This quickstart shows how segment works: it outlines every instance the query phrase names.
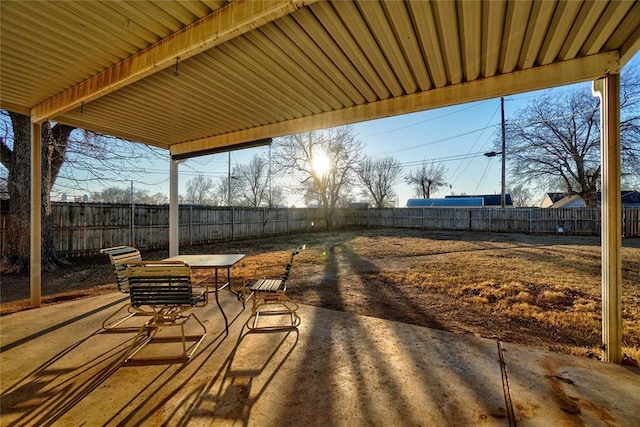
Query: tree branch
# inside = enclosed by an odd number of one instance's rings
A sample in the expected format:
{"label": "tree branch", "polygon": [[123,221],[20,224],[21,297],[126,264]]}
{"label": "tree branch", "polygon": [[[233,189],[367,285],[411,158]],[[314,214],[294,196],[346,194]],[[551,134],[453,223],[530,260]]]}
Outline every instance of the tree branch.
{"label": "tree branch", "polygon": [[12,166],[13,162],[13,150],[6,145],[4,138],[0,138],[0,161],[4,167],[11,171]]}

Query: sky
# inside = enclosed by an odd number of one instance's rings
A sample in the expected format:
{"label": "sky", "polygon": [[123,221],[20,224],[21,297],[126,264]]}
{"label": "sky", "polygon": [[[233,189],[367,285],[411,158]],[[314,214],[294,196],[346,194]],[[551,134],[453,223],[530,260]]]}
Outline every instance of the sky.
{"label": "sky", "polygon": [[[482,154],[494,150],[494,144],[500,140],[501,119],[500,98],[486,100],[358,123],[354,125],[356,135],[364,142],[365,154],[371,157],[392,156],[403,165],[402,177],[425,161],[443,164],[447,170],[446,179],[450,185],[431,197],[443,197],[450,194],[501,194],[501,156],[487,157]],[[228,175],[229,153],[221,153],[187,160],[179,165],[179,194],[185,194],[186,181],[199,174],[210,176],[215,180]],[[166,160],[148,160],[143,176],[118,176],[110,185],[121,187],[128,186],[132,180],[134,187],[144,189],[153,194],[160,192],[169,195],[168,155]],[[513,120],[519,111],[541,94],[572,90],[580,86],[590,91],[591,82],[541,91],[505,96],[505,121]],[[232,151],[230,155],[231,167],[237,164],[247,164],[255,154],[263,154],[267,157],[268,147]],[[398,195],[397,206],[405,206],[407,199],[414,197],[412,189],[402,181],[393,188]],[[305,206],[301,198],[290,197],[286,204],[300,207]],[[507,178],[505,187],[509,187],[509,165],[507,140]],[[538,203],[543,197],[542,192],[534,197],[534,203]],[[640,63],[640,54],[636,54],[631,63]],[[74,190],[79,196],[82,190]],[[52,198],[57,201],[55,193]]]}
{"label": "sky", "polygon": [[[500,98],[354,124],[355,135],[364,142],[364,153],[371,157],[392,156],[402,164],[402,177],[421,165],[423,161],[441,163],[447,168],[447,180],[452,187],[437,193],[435,197],[442,197],[446,194],[489,194],[500,193],[500,157],[487,158],[481,154],[493,150],[493,144],[500,135]],[[179,194],[185,194],[186,181],[199,174],[211,177],[215,180],[228,175],[229,153],[222,153],[187,160],[179,165]],[[132,180],[134,187],[148,190],[152,194],[159,192],[168,194],[168,161],[149,160],[144,176],[120,176],[112,185],[120,187],[128,186],[127,181]],[[232,151],[230,155],[231,169],[236,164],[247,164],[256,153],[268,157],[268,147]],[[398,197],[397,205],[404,206],[407,199],[413,197],[412,189],[402,181],[394,187]],[[507,119],[513,112],[514,100],[505,97],[505,115]],[[290,197],[286,205],[304,206],[302,199]],[[521,99],[516,104],[523,104]]]}
{"label": "sky", "polygon": [[[443,197],[450,194],[501,194],[501,156],[486,157],[482,154],[494,150],[494,142],[499,141],[501,125],[500,98],[358,123],[354,125],[355,134],[364,142],[364,153],[371,157],[392,156],[402,164],[402,176],[417,168],[425,161],[444,165],[447,171],[446,181],[452,186],[441,189],[431,197]],[[184,195],[186,182],[198,173],[217,179],[228,175],[229,153],[223,153],[188,160],[179,165],[179,192]],[[505,97],[505,121],[513,118],[518,110],[535,97],[535,93]],[[268,147],[231,151],[231,167],[238,163],[248,163],[255,153],[268,156]],[[413,189],[402,181],[393,188],[398,195],[397,206],[405,206],[407,199],[414,197]],[[157,174],[147,175],[145,179],[148,183],[153,176],[162,181],[163,176],[168,180],[168,162],[153,167]],[[152,192],[168,193],[168,181],[153,185],[138,184]],[[288,205],[304,206],[302,199],[290,197]]]}
{"label": "sky", "polygon": [[[488,158],[482,154],[493,150],[495,141],[499,140],[501,127],[500,98],[471,103],[354,124],[355,133],[364,143],[364,152],[371,157],[393,156],[403,165],[402,176],[417,168],[425,161],[444,165],[447,170],[447,181],[451,186],[436,192],[435,197],[443,197],[449,194],[501,194],[501,160],[499,156]],[[200,173],[215,179],[228,175],[229,153],[223,153],[189,160],[179,166],[179,192],[183,195],[186,181]],[[535,94],[525,94],[505,98],[505,120],[513,117],[518,109],[524,107]],[[268,147],[231,151],[231,166],[240,163],[248,163],[255,153],[268,156]],[[397,205],[404,206],[409,198],[414,197],[413,191],[404,181],[393,187],[398,195]],[[168,191],[168,182],[148,188],[151,193]],[[301,199],[289,198],[288,205],[304,206]],[[160,170],[167,166],[157,165]]]}

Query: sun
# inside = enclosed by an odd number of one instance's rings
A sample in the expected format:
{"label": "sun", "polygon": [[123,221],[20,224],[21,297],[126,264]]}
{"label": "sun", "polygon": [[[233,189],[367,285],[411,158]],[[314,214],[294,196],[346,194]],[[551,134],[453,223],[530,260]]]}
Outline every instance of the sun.
{"label": "sun", "polygon": [[331,164],[329,157],[323,152],[318,152],[313,156],[312,163],[312,169],[317,175],[322,176],[326,174],[330,170]]}

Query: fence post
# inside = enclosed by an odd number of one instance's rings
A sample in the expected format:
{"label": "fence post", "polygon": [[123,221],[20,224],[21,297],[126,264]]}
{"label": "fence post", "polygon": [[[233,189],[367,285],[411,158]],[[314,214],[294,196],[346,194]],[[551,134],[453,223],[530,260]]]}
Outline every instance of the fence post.
{"label": "fence post", "polygon": [[453,210],[453,231],[456,231],[456,224],[457,214],[457,210],[455,207]]}
{"label": "fence post", "polygon": [[193,217],[193,206],[189,206],[189,224],[188,222],[189,228],[189,244],[192,245],[193,243],[192,229]]}
{"label": "fence post", "polygon": [[133,196],[132,195],[131,202],[131,246],[134,247],[136,246],[135,237],[135,205],[133,200]]}
{"label": "fence post", "polygon": [[492,213],[493,209],[489,208],[488,210],[489,216],[488,221],[489,219],[489,231],[492,232]]}
{"label": "fence post", "polygon": [[231,241],[234,241],[234,216],[235,218],[234,211],[234,207],[231,207],[230,213],[231,217]]}

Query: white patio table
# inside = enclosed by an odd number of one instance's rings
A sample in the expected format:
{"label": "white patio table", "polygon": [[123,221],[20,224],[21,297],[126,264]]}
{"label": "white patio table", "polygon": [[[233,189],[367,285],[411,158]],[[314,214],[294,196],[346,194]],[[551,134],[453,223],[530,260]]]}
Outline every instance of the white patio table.
{"label": "white patio table", "polygon": [[[181,261],[186,263],[190,266],[192,270],[208,270],[210,273],[209,278],[213,280],[206,282],[213,284],[213,291],[215,295],[216,302],[225,320],[225,329],[228,336],[228,319],[219,301],[218,292],[227,287],[235,295],[236,293],[232,290],[230,285],[231,279],[230,271],[233,266],[246,256],[243,254],[203,254],[201,255],[179,255],[165,259],[171,261]],[[226,269],[226,280],[223,284],[219,280],[219,276],[218,271],[221,269]]]}

